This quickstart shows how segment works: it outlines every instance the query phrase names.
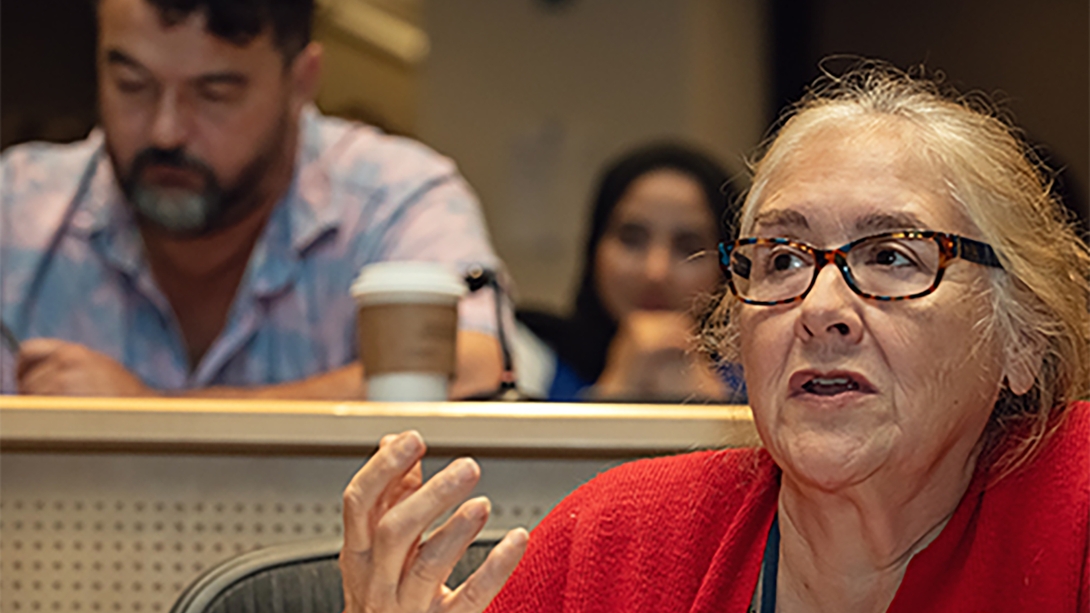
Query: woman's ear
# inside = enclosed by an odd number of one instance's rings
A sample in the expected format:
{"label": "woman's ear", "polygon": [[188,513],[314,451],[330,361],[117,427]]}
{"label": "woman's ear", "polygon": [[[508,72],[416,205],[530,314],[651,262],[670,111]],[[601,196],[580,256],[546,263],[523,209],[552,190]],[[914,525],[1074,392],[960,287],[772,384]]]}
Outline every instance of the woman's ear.
{"label": "woman's ear", "polygon": [[1040,373],[1043,353],[1043,347],[1031,347],[1032,343],[1027,343],[1026,346],[1010,352],[1004,368],[1004,375],[1008,386],[1015,395],[1023,395],[1031,390]]}

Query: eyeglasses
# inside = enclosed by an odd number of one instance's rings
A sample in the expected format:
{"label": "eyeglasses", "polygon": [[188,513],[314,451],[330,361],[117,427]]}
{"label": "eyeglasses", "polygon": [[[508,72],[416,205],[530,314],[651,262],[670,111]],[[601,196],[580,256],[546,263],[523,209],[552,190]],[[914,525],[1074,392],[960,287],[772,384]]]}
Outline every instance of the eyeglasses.
{"label": "eyeglasses", "polygon": [[850,288],[861,297],[883,301],[896,301],[923,297],[935,291],[949,262],[957,258],[992,267],[1002,268],[992,247],[982,242],[943,232],[913,230],[885,233],[862,238],[835,249],[825,250],[785,238],[744,238],[729,244],[719,243],[720,263],[733,294],[747,304],[772,306],[802,300],[813,287],[819,273],[826,264],[835,264]]}

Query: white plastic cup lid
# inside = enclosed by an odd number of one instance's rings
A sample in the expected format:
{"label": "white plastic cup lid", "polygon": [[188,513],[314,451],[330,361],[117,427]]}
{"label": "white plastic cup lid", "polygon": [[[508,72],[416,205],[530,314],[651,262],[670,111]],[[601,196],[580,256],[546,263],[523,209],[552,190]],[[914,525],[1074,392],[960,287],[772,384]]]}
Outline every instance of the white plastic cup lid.
{"label": "white plastic cup lid", "polygon": [[468,289],[465,282],[444,265],[434,262],[412,261],[391,261],[377,263],[363,267],[351,287],[351,293],[358,301],[365,302],[396,300],[398,296],[421,295],[428,295],[441,301],[455,301],[467,293]]}

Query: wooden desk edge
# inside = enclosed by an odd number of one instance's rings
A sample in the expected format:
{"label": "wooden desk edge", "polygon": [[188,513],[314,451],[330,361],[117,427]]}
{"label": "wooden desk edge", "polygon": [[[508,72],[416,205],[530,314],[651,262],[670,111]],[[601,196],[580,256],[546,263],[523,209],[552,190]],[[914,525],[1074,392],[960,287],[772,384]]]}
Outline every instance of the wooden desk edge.
{"label": "wooden desk edge", "polygon": [[433,453],[451,452],[548,454],[605,455],[676,452],[701,447],[743,446],[755,444],[756,436],[747,406],[508,403],[342,403],[322,402],[0,397],[0,450],[17,451],[104,450],[222,452],[250,452],[358,454],[372,449],[383,434],[409,429],[419,429]]}
{"label": "wooden desk edge", "polygon": [[12,410],[30,410],[53,411],[60,410],[117,411],[141,413],[164,413],[305,414],[379,416],[391,415],[412,416],[469,416],[571,418],[605,417],[631,419],[659,419],[665,416],[675,419],[735,418],[749,415],[749,408],[744,405],[682,404],[508,402],[392,402],[261,400],[162,398],[119,398],[28,396],[0,396],[0,414]]}

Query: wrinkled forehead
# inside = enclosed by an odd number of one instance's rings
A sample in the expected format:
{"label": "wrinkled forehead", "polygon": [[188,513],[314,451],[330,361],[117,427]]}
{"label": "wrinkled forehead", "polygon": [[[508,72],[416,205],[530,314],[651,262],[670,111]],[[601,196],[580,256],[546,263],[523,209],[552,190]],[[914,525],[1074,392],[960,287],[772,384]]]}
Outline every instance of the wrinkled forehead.
{"label": "wrinkled forehead", "polygon": [[919,126],[904,118],[882,114],[818,108],[799,115],[786,125],[757,167],[752,188],[743,206],[739,227],[743,235],[754,234],[756,224],[770,218],[769,213],[779,209],[803,209],[809,216],[845,214],[843,209],[852,204],[862,213],[873,215],[887,212],[894,215],[923,204],[927,212],[949,220],[948,231],[963,227],[968,220],[951,194],[944,167],[931,152]]}

